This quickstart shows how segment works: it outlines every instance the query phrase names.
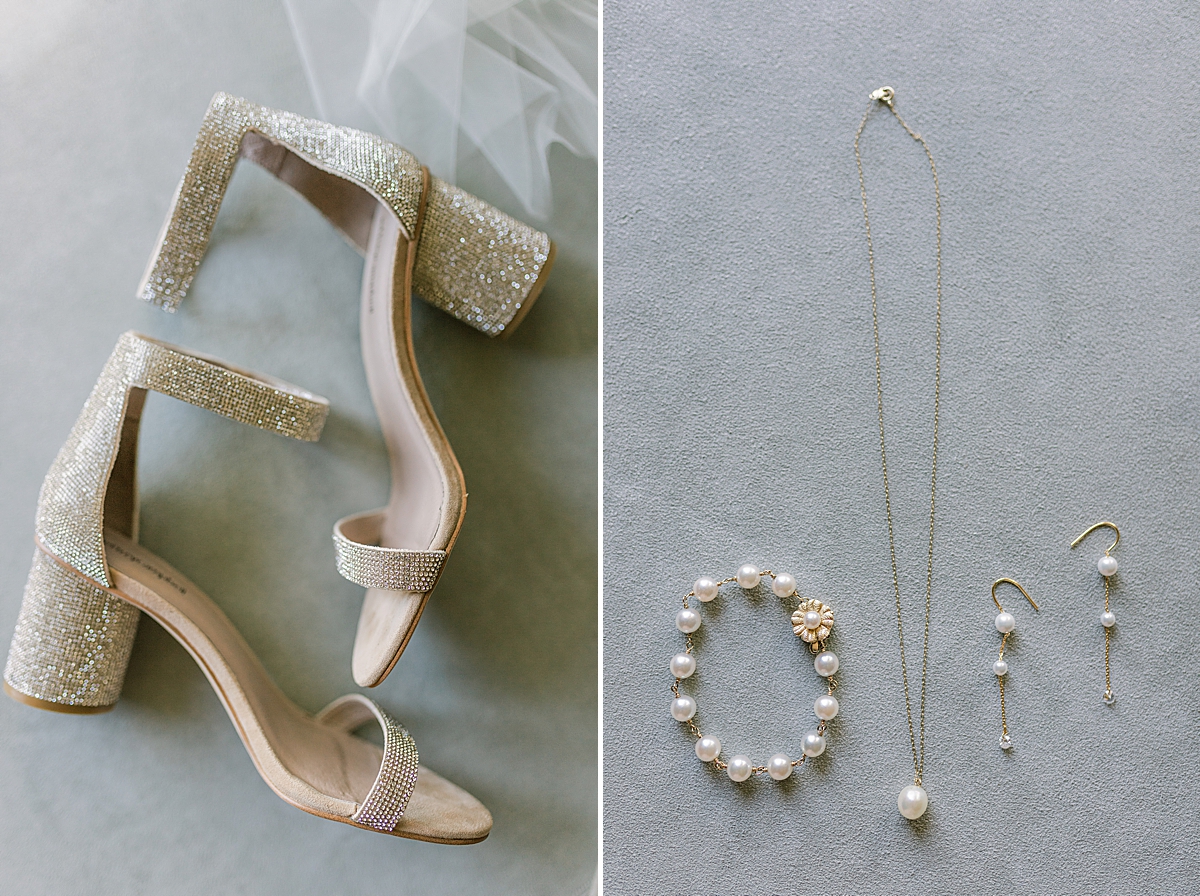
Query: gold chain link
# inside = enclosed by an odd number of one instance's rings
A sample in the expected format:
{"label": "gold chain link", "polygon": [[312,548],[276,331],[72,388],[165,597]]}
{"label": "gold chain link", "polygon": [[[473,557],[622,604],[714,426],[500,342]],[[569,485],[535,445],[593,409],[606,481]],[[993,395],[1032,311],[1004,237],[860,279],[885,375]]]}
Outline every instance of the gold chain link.
{"label": "gold chain link", "polygon": [[[934,549],[934,532],[940,401],[942,283],[942,219],[939,182],[933,156],[925,140],[910,128],[893,107],[893,89],[884,87],[873,94],[855,135],[854,145],[867,239],[873,325],[879,434],[890,556],[906,713],[915,774],[914,783],[921,785],[924,769],[927,677]],[[936,212],[936,311],[934,413],[929,525],[919,717],[919,740],[915,732],[902,617],[902,607],[898,575],[884,430],[884,411],[875,263],[862,162],[859,147],[860,138],[876,101],[885,103],[892,114],[908,134],[921,145],[927,155],[933,176]]]}
{"label": "gold chain link", "polygon": [[[1108,626],[1104,627],[1105,641],[1105,669],[1106,683],[1105,698],[1108,699],[1112,694],[1110,664],[1110,642],[1111,630]],[[1105,613],[1110,612],[1110,581],[1108,576],[1104,577],[1105,595]]]}
{"label": "gold chain link", "polygon": [[[1005,690],[1005,681],[1006,675],[998,675],[1000,694],[1002,725],[1002,736],[1007,737],[1009,733],[1007,728],[1006,715]],[[1007,632],[1002,634],[1001,642],[998,660],[1003,660],[1006,644],[1010,633]]]}

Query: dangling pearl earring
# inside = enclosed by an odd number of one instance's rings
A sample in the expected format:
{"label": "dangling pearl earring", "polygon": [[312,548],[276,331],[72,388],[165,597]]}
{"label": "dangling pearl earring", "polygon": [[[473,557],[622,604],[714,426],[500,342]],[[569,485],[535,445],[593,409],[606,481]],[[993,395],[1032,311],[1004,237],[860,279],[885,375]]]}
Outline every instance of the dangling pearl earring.
{"label": "dangling pearl earring", "polygon": [[1120,534],[1116,525],[1110,522],[1100,522],[1090,527],[1071,543],[1072,550],[1091,533],[1102,528],[1109,528],[1115,533],[1115,540],[1107,549],[1097,564],[1098,571],[1103,578],[1105,590],[1105,599],[1104,610],[1099,619],[1104,630],[1105,638],[1105,672],[1106,686],[1103,696],[1104,704],[1113,705],[1115,700],[1111,684],[1110,661],[1110,642],[1112,630],[1116,620],[1115,616],[1110,609],[1110,580],[1116,574],[1118,567],[1116,559],[1110,553],[1119,544]]}
{"label": "dangling pearl earring", "polygon": [[1002,729],[999,745],[1002,750],[1009,751],[1012,745],[1007,726],[1005,695],[1005,681],[1008,671],[1008,664],[1004,657],[1004,652],[1009,638],[1015,628],[1015,618],[1002,607],[996,596],[997,587],[1002,584],[1009,584],[1017,588],[1037,612],[1039,607],[1019,583],[1009,578],[1002,578],[995,581],[991,588],[991,597],[999,612],[995,619],[995,627],[1002,635],[998,659],[994,663],[992,668],[999,682]]}

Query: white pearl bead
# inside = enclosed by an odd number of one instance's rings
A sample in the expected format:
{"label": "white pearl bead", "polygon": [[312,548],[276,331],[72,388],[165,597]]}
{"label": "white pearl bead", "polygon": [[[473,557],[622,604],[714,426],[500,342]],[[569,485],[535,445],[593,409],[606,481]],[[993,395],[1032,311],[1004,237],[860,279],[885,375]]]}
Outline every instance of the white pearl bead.
{"label": "white pearl bead", "polygon": [[809,630],[814,630],[819,628],[821,624],[821,614],[814,610],[809,610],[804,615],[804,627]]}
{"label": "white pearl bead", "polygon": [[772,584],[772,590],[774,594],[782,598],[788,597],[795,593],[797,585],[795,577],[786,573],[781,573],[776,575]]}
{"label": "white pearl bead", "polygon": [[690,677],[694,672],[696,668],[695,658],[688,654],[683,653],[675,655],[671,660],[670,667],[673,676],[679,679],[684,679]]}
{"label": "white pearl bead", "polygon": [[1101,575],[1105,577],[1109,577],[1115,574],[1118,568],[1118,564],[1116,559],[1109,555],[1104,555],[1099,560],[1097,566]]}
{"label": "white pearl bead", "polygon": [[716,580],[707,576],[702,576],[696,580],[693,586],[693,591],[698,600],[702,602],[707,602],[712,600],[718,595],[718,586]]}
{"label": "white pearl bead", "polygon": [[815,700],[814,709],[815,714],[819,719],[827,721],[836,717],[839,711],[839,704],[836,698],[831,695],[822,695]]}
{"label": "white pearl bead", "polygon": [[770,758],[767,763],[768,774],[775,780],[780,781],[789,777],[792,772],[793,768],[790,757],[783,753],[777,753]]}
{"label": "white pearl bead", "polygon": [[1002,633],[1007,633],[1012,632],[1015,628],[1015,617],[1006,611],[1003,611],[995,617],[995,626],[997,630]]}
{"label": "white pearl bead", "polygon": [[682,632],[687,633],[695,632],[701,626],[701,618],[698,612],[694,610],[685,608],[680,610],[676,615],[675,620],[676,627]]}
{"label": "white pearl bead", "polygon": [[802,750],[805,755],[809,757],[816,757],[821,755],[826,749],[826,741],[824,737],[815,732],[810,732],[803,737],[802,744]]}
{"label": "white pearl bead", "polygon": [[1115,615],[1110,611],[1106,611],[1101,614],[1100,621],[1103,627],[1109,628],[1115,625],[1116,619]]}
{"label": "white pearl bead", "polygon": [[831,651],[823,651],[817,655],[814,661],[814,667],[817,674],[823,677],[829,677],[833,675],[838,671],[839,665],[839,661],[837,655]]}
{"label": "white pearl bead", "polygon": [[925,790],[919,785],[913,784],[902,789],[898,796],[898,808],[902,816],[910,820],[918,819],[924,814],[928,806],[928,796]]}
{"label": "white pearl bead", "polygon": [[744,589],[753,589],[759,585],[761,578],[761,573],[758,567],[751,564],[744,564],[737,569],[736,578],[737,584]]}
{"label": "white pearl bead", "polygon": [[746,780],[751,776],[753,767],[749,758],[743,755],[737,755],[730,758],[727,765],[727,774],[730,779],[736,782],[741,782]]}
{"label": "white pearl bead", "polygon": [[693,717],[696,711],[696,704],[694,699],[686,694],[671,701],[671,713],[674,719],[681,722],[687,721]]}
{"label": "white pearl bead", "polygon": [[993,665],[993,671],[996,676],[1001,677],[1005,676],[1008,671],[1008,663],[1002,659],[997,659]]}
{"label": "white pearl bead", "polygon": [[704,762],[710,762],[716,759],[720,752],[721,748],[721,743],[718,738],[710,735],[705,735],[698,740],[695,747],[695,751],[698,758]]}

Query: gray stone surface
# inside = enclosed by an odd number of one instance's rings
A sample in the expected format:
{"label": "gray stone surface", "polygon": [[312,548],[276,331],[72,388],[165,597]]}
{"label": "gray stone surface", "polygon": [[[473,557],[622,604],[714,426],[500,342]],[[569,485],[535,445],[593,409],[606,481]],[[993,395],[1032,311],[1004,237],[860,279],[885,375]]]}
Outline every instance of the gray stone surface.
{"label": "gray stone surface", "polygon": [[[1200,887],[1200,641],[1194,630],[1200,594],[1200,294],[1196,62],[1200,54],[1200,13],[1187,5],[827,3],[610,4],[605,15],[605,876],[607,893],[1195,893]],[[927,817],[913,825],[897,816],[896,792],[913,777],[902,700],[878,456],[866,251],[851,140],[870,92],[885,83],[896,87],[898,109],[930,142],[941,173],[945,222],[945,349],[937,558],[929,672]],[[683,643],[671,617],[696,575],[729,575],[746,560],[794,571],[804,592],[836,606],[842,706],[826,754],[787,783],[736,785],[697,762],[689,735],[668,715],[669,658]],[[878,252],[889,439],[905,617],[918,645],[932,409],[933,213],[929,172],[920,149],[888,116],[874,115],[863,145]],[[819,685],[769,592],[748,601],[735,586],[706,610],[694,692],[702,726],[762,763],[777,748],[797,754]],[[1001,754],[991,581],[1017,577],[1043,606],[1037,615],[1012,590],[1003,598],[1018,620],[1010,674],[1011,754]],[[1117,704],[1103,706],[1101,534],[1073,552],[1067,543],[1102,518],[1121,526],[1112,665]]]}
{"label": "gray stone surface", "polygon": [[[548,227],[559,242],[559,263],[539,304],[509,341],[497,343],[422,305],[415,312],[417,351],[432,401],[465,470],[471,501],[462,535],[414,639],[391,677],[371,694],[411,728],[429,765],[479,795],[495,815],[494,833],[480,846],[448,847],[397,840],[315,818],[285,805],[259,778],[210,687],[184,650],[151,622],[141,626],[123,699],[111,714],[84,719],[41,712],[0,699],[0,891],[7,893],[407,893],[572,894],[586,890],[596,865],[596,167],[561,153],[552,159],[558,205]],[[361,260],[313,210],[252,165],[238,171],[193,293],[174,317],[136,301],[134,291],[210,96],[219,88],[309,115],[313,110],[281,5],[271,2],[4,3],[0,33],[0,389],[0,635],[7,646],[29,563],[36,492],[120,331],[135,328],[301,384],[332,399],[333,414],[320,444],[294,444],[154,395],[143,430],[144,541],[195,580],[228,612],[286,692],[311,711],[354,688],[348,664],[362,590],[335,574],[330,529],[336,517],[384,503],[387,463],[359,359],[357,307]],[[468,172],[459,182],[488,197],[494,186]]]}

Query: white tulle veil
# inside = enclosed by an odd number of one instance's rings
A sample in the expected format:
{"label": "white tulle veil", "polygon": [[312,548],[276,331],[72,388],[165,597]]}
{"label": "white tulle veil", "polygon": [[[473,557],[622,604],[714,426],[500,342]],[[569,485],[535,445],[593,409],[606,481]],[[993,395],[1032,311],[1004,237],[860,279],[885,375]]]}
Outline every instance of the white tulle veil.
{"label": "white tulle veil", "polygon": [[496,171],[529,215],[545,220],[551,212],[551,192],[547,156],[551,144],[559,142],[581,157],[597,156],[597,0],[283,0],[321,118],[378,133],[408,148],[438,176],[454,183],[457,166],[476,152]]}

